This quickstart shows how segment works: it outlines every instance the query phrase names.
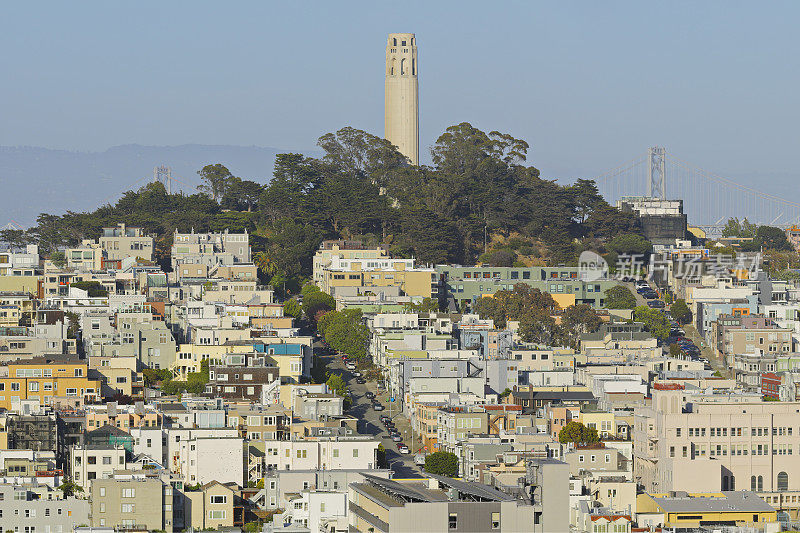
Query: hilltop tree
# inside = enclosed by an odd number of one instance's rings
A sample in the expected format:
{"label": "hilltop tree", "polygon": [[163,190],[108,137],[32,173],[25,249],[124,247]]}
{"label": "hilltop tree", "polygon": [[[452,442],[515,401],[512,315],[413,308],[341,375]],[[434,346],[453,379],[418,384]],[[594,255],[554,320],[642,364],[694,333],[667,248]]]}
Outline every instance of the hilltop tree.
{"label": "hilltop tree", "polygon": [[198,173],[201,179],[204,183],[197,188],[206,194],[216,202],[220,201],[227,192],[234,177],[225,165],[217,163],[204,166]]}

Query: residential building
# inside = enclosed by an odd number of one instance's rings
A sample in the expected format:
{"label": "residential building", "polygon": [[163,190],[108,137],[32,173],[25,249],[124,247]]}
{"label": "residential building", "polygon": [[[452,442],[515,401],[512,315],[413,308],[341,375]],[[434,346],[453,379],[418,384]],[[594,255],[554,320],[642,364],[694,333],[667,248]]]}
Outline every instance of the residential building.
{"label": "residential building", "polygon": [[65,497],[62,491],[46,484],[32,483],[0,483],[0,530],[7,532],[23,532],[32,533],[36,531],[60,533],[67,533],[73,531],[75,527],[89,523],[89,500],[73,497]]}
{"label": "residential building", "polygon": [[131,477],[127,479],[108,478],[95,480],[91,487],[91,526],[96,527],[110,527],[118,530],[173,531],[174,522],[173,487],[156,477]]}
{"label": "residential building", "polygon": [[126,449],[120,445],[113,446],[109,445],[94,446],[86,445],[79,445],[71,447],[70,454],[70,461],[74,482],[86,489],[90,488],[95,480],[108,478],[112,476],[115,470],[122,470],[127,468]]}
{"label": "residential building", "polygon": [[111,261],[117,261],[129,258],[138,259],[142,259],[146,261],[152,261],[153,257],[154,243],[153,238],[144,234],[143,228],[137,227],[127,227],[124,223],[120,223],[115,227],[109,227],[103,228],[103,232],[99,239],[99,246],[105,251],[107,259]]}
{"label": "residential building", "polygon": [[436,265],[436,271],[439,275],[440,285],[439,295],[441,299],[452,303],[457,308],[475,303],[479,298],[492,295],[499,290],[512,290],[515,284],[523,284],[551,294],[561,308],[576,304],[588,304],[596,308],[604,307],[605,293],[610,288],[617,285],[618,281],[605,279],[590,281],[581,279],[579,270],[575,267],[499,267],[481,266],[469,267],[446,265]]}
{"label": "residential building", "polygon": [[349,484],[350,531],[366,532],[370,531],[379,532],[410,531],[429,532],[454,531],[489,532],[493,531],[526,532],[536,529],[549,533],[562,533],[569,529],[568,506],[568,477],[565,471],[556,477],[542,476],[547,486],[538,484],[533,487],[534,499],[522,500],[489,486],[430,475],[420,480],[394,481],[366,475],[364,481]]}
{"label": "residential building", "polygon": [[353,260],[373,260],[384,259],[388,257],[386,249],[382,247],[366,248],[361,241],[335,240],[325,240],[320,244],[320,248],[315,252],[312,263],[313,269],[313,282],[321,289],[324,277],[324,269],[330,267],[334,256],[344,259]]}
{"label": "residential building", "polygon": [[0,368],[0,407],[9,410],[19,410],[21,401],[35,399],[42,405],[48,405],[58,398],[71,399],[80,403],[93,403],[100,397],[101,380],[91,377],[87,361],[72,357],[48,357],[42,356],[23,361],[10,362]]}
{"label": "residential building", "polygon": [[428,298],[438,298],[439,278],[437,272],[431,268],[417,267],[414,259],[387,258],[369,259],[345,259],[336,255],[331,257],[330,264],[322,270],[321,290],[336,298],[349,295],[362,289],[374,292],[390,289],[389,295],[405,295],[419,299]]}
{"label": "residential building", "polygon": [[694,529],[703,526],[735,526],[751,528],[756,531],[780,531],[774,528],[764,529],[777,522],[777,511],[751,491],[742,490],[707,493],[689,493],[685,491],[677,491],[666,493],[645,493],[638,495],[636,505],[639,527],[653,527]]}

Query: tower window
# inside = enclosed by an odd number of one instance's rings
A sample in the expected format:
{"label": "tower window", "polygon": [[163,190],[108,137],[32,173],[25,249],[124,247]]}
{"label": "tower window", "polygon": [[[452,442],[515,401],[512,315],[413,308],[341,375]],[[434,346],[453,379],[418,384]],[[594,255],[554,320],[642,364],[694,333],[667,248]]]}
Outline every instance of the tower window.
{"label": "tower window", "polygon": [[406,46],[406,41],[402,41],[401,44],[401,46]]}
{"label": "tower window", "polygon": [[401,59],[400,74],[402,75],[406,74],[406,59],[404,58],[405,59]]}
{"label": "tower window", "polygon": [[393,40],[393,46],[397,46],[397,40],[395,37]]}

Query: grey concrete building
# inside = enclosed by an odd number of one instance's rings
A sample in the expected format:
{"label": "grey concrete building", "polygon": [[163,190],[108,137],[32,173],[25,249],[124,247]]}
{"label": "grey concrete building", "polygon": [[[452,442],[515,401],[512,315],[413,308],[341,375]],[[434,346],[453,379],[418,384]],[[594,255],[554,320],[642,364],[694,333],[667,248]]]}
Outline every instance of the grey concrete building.
{"label": "grey concrete building", "polygon": [[24,532],[31,533],[35,531],[58,533],[69,533],[77,526],[89,524],[89,500],[72,497],[64,498],[62,491],[45,485],[27,485],[2,483],[0,487],[0,531],[11,532]]}
{"label": "grey concrete building", "polygon": [[521,487],[519,494],[510,494],[485,485],[431,475],[427,478],[400,482],[367,475],[364,482],[350,483],[349,500],[350,531],[399,532],[403,531],[432,532],[448,531],[459,532],[519,532],[542,531],[548,533],[562,533],[569,530],[569,515],[568,474],[566,464],[551,460],[554,468],[538,471],[531,487]]}
{"label": "grey concrete building", "polygon": [[90,520],[92,526],[107,527],[144,529],[149,531],[156,530],[173,531],[173,488],[158,478],[120,479],[96,479],[91,488],[91,513]]}

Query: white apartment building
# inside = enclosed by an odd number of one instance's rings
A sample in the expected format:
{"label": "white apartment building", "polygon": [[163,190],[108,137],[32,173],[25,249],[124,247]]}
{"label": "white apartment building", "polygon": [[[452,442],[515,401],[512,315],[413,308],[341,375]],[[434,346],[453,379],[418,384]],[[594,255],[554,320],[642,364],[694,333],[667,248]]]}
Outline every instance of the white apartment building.
{"label": "white apartment building", "polygon": [[70,457],[74,482],[88,491],[94,479],[103,479],[112,477],[113,471],[127,469],[126,450],[121,446],[113,447],[73,446],[70,451]]}
{"label": "white apartment building", "polygon": [[287,441],[269,440],[265,441],[265,461],[267,468],[279,470],[310,470],[371,469],[376,468],[377,463],[376,454],[380,442],[369,437],[343,438],[334,437],[311,440],[293,440]]}

